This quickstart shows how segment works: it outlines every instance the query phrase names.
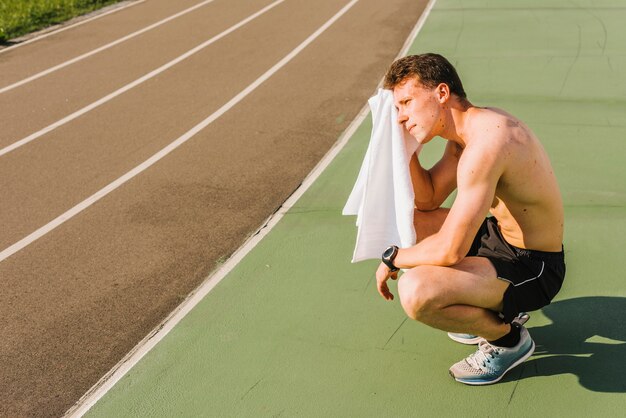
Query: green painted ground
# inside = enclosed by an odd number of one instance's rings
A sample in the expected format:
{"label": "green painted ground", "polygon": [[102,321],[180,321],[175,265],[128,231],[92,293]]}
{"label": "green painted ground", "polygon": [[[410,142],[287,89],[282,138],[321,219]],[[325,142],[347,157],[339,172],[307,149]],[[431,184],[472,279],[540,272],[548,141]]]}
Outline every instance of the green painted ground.
{"label": "green painted ground", "polygon": [[[221,417],[298,416],[376,417],[383,416],[622,416],[626,406],[626,300],[624,244],[626,225],[626,82],[623,76],[626,69],[626,1],[463,1],[439,0],[409,53],[435,51],[446,55],[457,65],[471,100],[478,105],[501,106],[526,121],[543,141],[554,163],[566,204],[566,245],[568,273],[565,286],[552,305],[533,314],[528,326],[537,344],[537,353],[498,384],[486,387],[469,387],[453,382],[446,369],[472,350],[449,340],[444,333],[406,319],[398,302],[385,302],[375,291],[373,275],[377,262],[349,264],[355,236],[354,219],[339,215],[354,181],[369,138],[369,121],[362,126],[336,160],[273,231],[182,322],[92,409],[89,416],[217,416]],[[439,145],[426,147],[424,154],[433,162],[443,148]]]}

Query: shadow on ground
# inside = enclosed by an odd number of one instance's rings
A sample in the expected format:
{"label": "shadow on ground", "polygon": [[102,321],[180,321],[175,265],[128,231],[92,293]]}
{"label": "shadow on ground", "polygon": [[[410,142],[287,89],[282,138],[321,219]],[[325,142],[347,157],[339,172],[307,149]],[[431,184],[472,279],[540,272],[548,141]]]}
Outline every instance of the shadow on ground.
{"label": "shadow on ground", "polygon": [[582,387],[598,392],[626,393],[626,317],[626,298],[618,297],[583,297],[556,302],[542,309],[544,313],[553,323],[542,327],[528,328],[536,344],[535,355],[521,367],[519,373],[515,373],[506,380],[526,379],[535,376],[548,376],[564,374],[573,374],[577,376]]}

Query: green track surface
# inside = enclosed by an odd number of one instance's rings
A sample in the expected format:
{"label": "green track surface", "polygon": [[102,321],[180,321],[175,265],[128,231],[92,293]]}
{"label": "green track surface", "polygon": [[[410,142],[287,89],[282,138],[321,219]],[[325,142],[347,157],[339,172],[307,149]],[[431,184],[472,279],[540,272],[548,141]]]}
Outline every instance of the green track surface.
{"label": "green track surface", "polygon": [[[370,121],[365,122],[330,166],[278,225],[229,275],[89,412],[88,416],[217,416],[221,417],[298,416],[316,417],[443,416],[623,416],[626,405],[626,259],[623,255],[626,226],[626,80],[626,1],[438,1],[409,53],[439,51],[456,64],[473,104],[502,107],[521,118],[539,135],[551,157],[563,192],[566,214],[566,257],[568,272],[563,289],[551,305],[532,315],[528,327],[538,346],[535,354],[498,384],[485,387],[470,387],[454,382],[446,373],[450,365],[472,352],[472,348],[451,342],[445,333],[406,319],[398,302],[386,302],[376,293],[373,275],[377,261],[350,264],[356,231],[353,218],[339,215],[354,182],[369,139]],[[422,152],[432,164],[441,154],[443,140]]]}

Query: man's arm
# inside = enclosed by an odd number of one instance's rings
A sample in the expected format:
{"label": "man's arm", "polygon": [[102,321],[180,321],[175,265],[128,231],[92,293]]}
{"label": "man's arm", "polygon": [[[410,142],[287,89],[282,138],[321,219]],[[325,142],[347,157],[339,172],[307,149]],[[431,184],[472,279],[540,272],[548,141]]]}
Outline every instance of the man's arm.
{"label": "man's arm", "polygon": [[447,266],[456,264],[463,259],[470,247],[474,237],[488,212],[495,195],[496,186],[503,171],[504,164],[503,157],[497,147],[475,146],[471,150],[466,148],[462,159],[459,164],[457,173],[458,193],[454,203],[444,223],[439,232],[426,238],[416,245],[399,251],[394,261],[395,265],[400,268],[410,268],[420,265],[436,265]]}
{"label": "man's arm", "polygon": [[415,195],[415,205],[417,210],[427,211],[437,209],[456,187],[456,181],[457,167],[461,153],[461,150],[456,143],[448,142],[444,151],[442,158],[429,170],[424,169],[419,162],[417,155],[414,154],[410,162],[410,170],[413,187]]}

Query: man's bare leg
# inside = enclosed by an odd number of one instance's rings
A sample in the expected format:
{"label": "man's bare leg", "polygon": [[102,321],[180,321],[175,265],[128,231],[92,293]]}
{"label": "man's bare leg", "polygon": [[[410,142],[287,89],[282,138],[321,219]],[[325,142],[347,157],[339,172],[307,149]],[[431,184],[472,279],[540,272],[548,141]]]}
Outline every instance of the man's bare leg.
{"label": "man's bare leg", "polygon": [[398,288],[401,304],[409,317],[436,328],[451,332],[460,332],[479,335],[489,340],[496,340],[510,331],[510,325],[503,322],[496,313],[502,310],[503,295],[509,284],[497,278],[495,269],[487,259],[480,257],[468,257],[455,266],[448,267],[434,266],[419,266],[410,270],[400,277]]}
{"label": "man's bare leg", "polygon": [[478,335],[490,341],[494,341],[507,334],[510,330],[510,325],[503,322],[496,313],[490,310],[466,305],[453,305],[441,309],[434,315],[422,314],[418,320],[425,324],[435,328],[450,332]]}
{"label": "man's bare leg", "polygon": [[534,351],[535,344],[525,328],[504,323],[497,314],[503,308],[503,295],[510,284],[497,278],[495,269],[488,259],[481,257],[466,257],[457,265],[448,267],[423,265],[413,268],[400,277],[398,288],[401,303],[408,316],[433,327],[448,331],[479,335],[492,343],[481,340],[475,353],[450,366],[449,372],[455,380],[470,385],[482,385],[498,382],[511,369],[526,360]]}

